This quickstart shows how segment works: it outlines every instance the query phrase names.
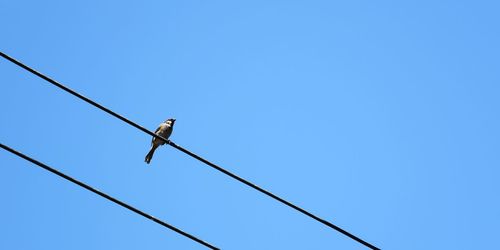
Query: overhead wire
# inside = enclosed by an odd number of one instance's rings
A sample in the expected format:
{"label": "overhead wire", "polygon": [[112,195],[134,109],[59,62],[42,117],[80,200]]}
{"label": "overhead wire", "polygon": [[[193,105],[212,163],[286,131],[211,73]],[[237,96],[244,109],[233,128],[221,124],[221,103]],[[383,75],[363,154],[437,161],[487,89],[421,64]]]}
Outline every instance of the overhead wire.
{"label": "overhead wire", "polygon": [[44,75],[0,51],[0,56],[1,56],[24,69],[54,85],[92,105],[117,118],[149,135],[160,139],[164,141],[169,145],[215,169],[252,188],[272,198],[321,223],[332,229],[333,229],[367,247],[374,250],[380,249],[334,224],[315,215],[295,205],[260,187],[236,175],[213,163],[195,154],[167,139],[154,133],[111,110],[84,96],[56,81]]}
{"label": "overhead wire", "polygon": [[96,189],[91,186],[86,184],[59,171],[37,160],[7,146],[1,143],[0,142],[0,147],[7,151],[32,163],[42,168],[67,180],[96,194],[119,205],[140,215],[161,225],[186,237],[207,247],[216,250],[220,248],[218,248],[198,238],[175,227],[140,210],[105,193]]}

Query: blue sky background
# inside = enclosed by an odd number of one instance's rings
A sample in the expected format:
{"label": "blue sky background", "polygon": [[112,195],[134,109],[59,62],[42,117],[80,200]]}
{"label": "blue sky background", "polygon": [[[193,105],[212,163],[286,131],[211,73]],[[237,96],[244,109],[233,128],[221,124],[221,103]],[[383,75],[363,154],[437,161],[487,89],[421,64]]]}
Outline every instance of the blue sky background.
{"label": "blue sky background", "polygon": [[[145,1],[0,1],[1,50],[151,130],[168,117],[178,118],[171,140],[383,249],[492,249],[498,246],[500,156],[500,96],[499,3],[495,1],[418,1]],[[0,59],[0,141],[223,249],[366,249],[362,245],[237,182],[170,147],[159,148],[150,166],[143,162],[151,137],[54,87],[5,60]],[[0,249],[206,249],[200,245],[3,151],[0,155],[0,197]]]}

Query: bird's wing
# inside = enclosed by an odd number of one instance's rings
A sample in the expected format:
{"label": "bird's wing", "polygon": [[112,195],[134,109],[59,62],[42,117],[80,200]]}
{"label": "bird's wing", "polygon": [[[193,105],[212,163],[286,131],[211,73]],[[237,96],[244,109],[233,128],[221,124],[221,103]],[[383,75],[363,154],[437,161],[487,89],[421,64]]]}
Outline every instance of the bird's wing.
{"label": "bird's wing", "polygon": [[[160,130],[162,130],[164,126],[164,123],[161,123],[155,131],[154,133],[157,134],[159,134]],[[153,137],[151,141],[152,146],[154,143],[154,139],[155,141],[156,137]]]}
{"label": "bird's wing", "polygon": [[160,130],[162,127],[161,123],[160,126],[156,129],[154,133],[157,134]]}

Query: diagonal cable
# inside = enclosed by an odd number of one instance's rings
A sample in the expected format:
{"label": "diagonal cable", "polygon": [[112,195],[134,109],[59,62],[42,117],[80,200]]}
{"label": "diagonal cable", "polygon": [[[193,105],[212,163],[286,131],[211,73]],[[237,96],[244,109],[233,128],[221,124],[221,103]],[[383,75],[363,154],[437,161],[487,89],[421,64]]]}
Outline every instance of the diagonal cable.
{"label": "diagonal cable", "polygon": [[54,85],[79,98],[96,107],[136,128],[154,137],[164,140],[171,146],[181,151],[215,169],[243,183],[248,186],[253,188],[284,204],[321,223],[335,230],[373,250],[378,250],[378,248],[373,245],[350,233],[336,225],[321,218],[283,199],[232,173],[187,150],[171,141],[155,134],[141,126],[118,114],[69,88],[46,76],[27,66],[2,52],[0,52],[0,56],[1,56],[24,69]]}
{"label": "diagonal cable", "polygon": [[65,179],[96,194],[132,211],[167,228],[172,230],[184,236],[205,246],[211,249],[217,250],[218,248],[206,242],[171,225],[144,212],[121,201],[88,185],[82,182],[62,173],[55,169],[50,167],[47,165],[34,159],[19,152],[1,143],[0,142],[0,147],[44,169]]}

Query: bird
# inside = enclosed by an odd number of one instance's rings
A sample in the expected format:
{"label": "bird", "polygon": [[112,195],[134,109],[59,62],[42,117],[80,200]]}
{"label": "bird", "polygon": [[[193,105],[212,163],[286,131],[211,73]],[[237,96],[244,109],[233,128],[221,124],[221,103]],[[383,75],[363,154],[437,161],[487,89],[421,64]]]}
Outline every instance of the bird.
{"label": "bird", "polygon": [[[164,137],[162,138],[168,139],[172,133],[174,124],[176,120],[177,119],[171,118],[170,118],[165,121],[161,123],[154,133],[159,136]],[[165,141],[159,138],[155,137],[153,137],[151,143],[151,148],[145,158],[145,163],[149,164],[151,160],[156,149],[160,146],[165,144]]]}

